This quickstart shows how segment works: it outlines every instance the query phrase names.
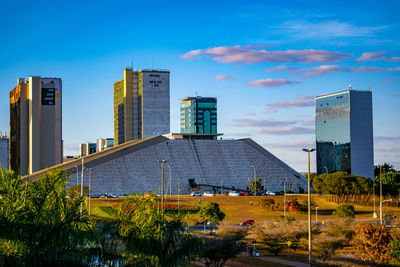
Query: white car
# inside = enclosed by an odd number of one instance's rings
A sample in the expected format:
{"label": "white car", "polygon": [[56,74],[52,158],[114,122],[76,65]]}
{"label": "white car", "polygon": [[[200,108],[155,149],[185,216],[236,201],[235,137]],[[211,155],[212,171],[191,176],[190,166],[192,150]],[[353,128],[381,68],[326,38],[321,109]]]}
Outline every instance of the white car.
{"label": "white car", "polygon": [[205,192],[204,191],[203,196],[213,197],[216,195],[210,192]]}
{"label": "white car", "polygon": [[193,192],[192,191],[191,196],[201,196],[203,195],[199,192]]}
{"label": "white car", "polygon": [[228,196],[240,196],[240,194],[238,192],[232,191],[228,193]]}
{"label": "white car", "polygon": [[274,192],[268,191],[264,194],[267,195],[271,195],[272,196],[276,195]]}

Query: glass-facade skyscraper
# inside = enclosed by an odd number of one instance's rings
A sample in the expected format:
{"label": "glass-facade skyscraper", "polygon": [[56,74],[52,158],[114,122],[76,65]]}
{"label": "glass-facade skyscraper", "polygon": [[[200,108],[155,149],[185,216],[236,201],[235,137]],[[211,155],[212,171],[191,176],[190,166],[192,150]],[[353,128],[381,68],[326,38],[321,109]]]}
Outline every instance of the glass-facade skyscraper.
{"label": "glass-facade skyscraper", "polygon": [[199,97],[189,97],[181,99],[180,110],[180,123],[181,133],[190,134],[217,134],[217,99],[210,97]]}
{"label": "glass-facade skyscraper", "polygon": [[368,91],[349,90],[347,91],[324,95],[316,97],[316,117],[315,124],[316,130],[317,174],[328,173],[338,171],[345,171],[356,175],[374,178],[373,137],[372,98],[372,93]]}

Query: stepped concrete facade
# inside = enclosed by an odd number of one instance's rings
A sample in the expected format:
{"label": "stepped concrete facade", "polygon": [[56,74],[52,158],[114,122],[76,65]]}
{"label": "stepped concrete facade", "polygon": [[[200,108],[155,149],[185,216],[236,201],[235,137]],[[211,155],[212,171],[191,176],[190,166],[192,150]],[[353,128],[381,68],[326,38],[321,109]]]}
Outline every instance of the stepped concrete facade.
{"label": "stepped concrete facade", "polygon": [[[251,139],[229,140],[171,140],[161,135],[139,140],[135,140],[83,157],[84,173],[84,185],[89,185],[89,170],[84,168],[91,168],[91,183],[93,196],[105,193],[114,193],[120,195],[131,193],[142,193],[151,191],[160,192],[161,182],[161,165],[158,160],[166,160],[164,167],[164,191],[167,190],[168,182],[170,176],[172,194],[178,194],[178,181],[181,194],[187,194],[194,190],[200,189],[211,192],[213,187],[219,189],[222,184],[226,191],[233,187],[240,190],[246,190],[249,184],[248,178],[253,179],[253,166],[255,167],[257,176],[261,178],[268,191],[282,191],[284,182],[287,178],[286,189],[297,192],[301,188],[307,191],[307,180],[300,174],[291,168]],[[81,178],[82,159],[77,159],[52,167],[53,168],[59,167],[71,173],[69,186],[77,183],[77,169],[79,177],[78,184]],[[45,172],[44,170],[22,178],[34,181],[39,178]],[[197,188],[190,187],[189,179],[193,182],[197,184]]]}

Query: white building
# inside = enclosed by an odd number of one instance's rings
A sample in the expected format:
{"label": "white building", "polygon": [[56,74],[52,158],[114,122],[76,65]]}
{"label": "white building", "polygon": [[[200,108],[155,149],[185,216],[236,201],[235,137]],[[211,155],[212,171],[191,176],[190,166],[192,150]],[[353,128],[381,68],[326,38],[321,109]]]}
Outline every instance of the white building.
{"label": "white building", "polygon": [[101,151],[114,146],[114,139],[112,138],[103,138],[101,139],[97,139],[97,152]]}

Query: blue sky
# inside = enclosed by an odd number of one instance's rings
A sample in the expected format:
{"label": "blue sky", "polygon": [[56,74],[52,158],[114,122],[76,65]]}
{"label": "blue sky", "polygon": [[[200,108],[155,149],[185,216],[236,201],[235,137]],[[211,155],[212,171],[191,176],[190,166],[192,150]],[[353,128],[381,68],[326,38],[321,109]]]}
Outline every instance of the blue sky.
{"label": "blue sky", "polygon": [[169,69],[171,73],[171,131],[179,132],[179,98],[196,95],[218,97],[218,129],[227,138],[251,137],[300,172],[306,170],[306,157],[300,148],[315,146],[313,96],[344,90],[351,84],[353,89],[368,90],[369,85],[373,93],[375,164],[387,162],[400,169],[400,125],[398,117],[400,113],[400,26],[398,1],[159,1],[9,1],[2,4],[0,11],[0,130],[9,130],[9,91],[16,86],[16,78],[37,75],[48,77],[61,77],[63,82],[63,136],[66,154],[77,154],[79,143],[113,136],[113,82],[122,78],[124,67]]}

